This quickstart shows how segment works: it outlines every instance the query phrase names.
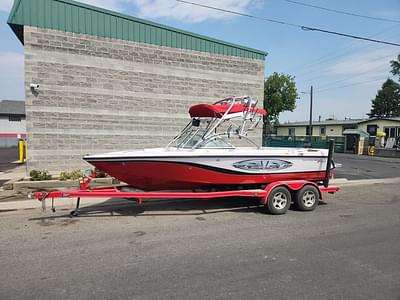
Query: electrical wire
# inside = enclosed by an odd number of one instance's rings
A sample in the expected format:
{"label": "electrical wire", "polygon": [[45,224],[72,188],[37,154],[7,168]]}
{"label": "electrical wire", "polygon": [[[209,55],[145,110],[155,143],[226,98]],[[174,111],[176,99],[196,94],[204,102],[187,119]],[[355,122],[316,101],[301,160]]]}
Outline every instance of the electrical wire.
{"label": "electrical wire", "polygon": [[[321,68],[328,63],[339,58],[349,54],[356,53],[360,50],[366,51],[364,50],[374,47],[378,47],[374,49],[377,50],[385,48],[387,46],[383,45],[378,46],[375,44],[370,44],[366,46],[362,46],[353,48],[353,44],[356,42],[354,41],[348,45],[344,47],[337,48],[337,49],[317,58],[311,62],[293,68],[291,73],[295,73],[295,77],[306,75],[310,73],[314,73],[316,70]],[[400,25],[395,25],[385,30],[373,35],[373,37],[389,31],[394,28]],[[295,70],[300,70],[296,73]],[[395,33],[397,34],[392,36],[396,36],[399,34]]]}
{"label": "electrical wire", "polygon": [[261,17],[239,12],[229,10],[211,6],[197,3],[184,0],[175,0],[178,2],[192,5],[196,6],[210,9],[223,12],[237,15],[255,19],[261,20],[278,24],[283,25],[300,28],[305,31],[314,31],[344,37],[361,40],[377,43],[400,47],[400,44],[392,42],[381,40],[374,39],[366,37],[358,36],[350,34],[313,27],[287,22],[279,20]]}
{"label": "electrical wire", "polygon": [[[326,83],[318,86],[321,89],[325,89],[332,86],[332,85],[336,85],[338,83],[362,76],[364,76],[367,74],[363,73],[359,73],[359,74],[347,76],[343,78]],[[386,65],[382,65],[366,70],[367,72],[378,71],[384,71],[383,69],[388,67],[387,63]]]}
{"label": "electrical wire", "polygon": [[351,84],[344,85],[328,88],[319,90],[315,90],[316,93],[323,93],[323,92],[335,89],[339,89],[348,87],[360,85],[364,84],[369,83],[380,81],[383,81],[383,79],[381,78],[377,79],[376,79],[365,81],[359,82]]}
{"label": "electrical wire", "polygon": [[[380,60],[385,60],[382,65],[378,66],[378,68],[382,68],[389,65],[388,61],[394,57],[396,55],[392,54],[389,54],[391,55],[387,55],[378,57],[372,57],[371,59],[375,61]],[[309,76],[305,78],[300,76],[296,75],[296,79],[299,81],[307,82],[311,81],[315,79],[319,79],[321,78],[321,74],[317,75],[313,74],[315,75],[310,77]],[[376,69],[377,69],[377,67],[372,68],[374,69],[368,70],[368,69],[364,71],[372,71]],[[364,75],[364,73],[363,73],[359,75]],[[313,72],[311,73],[317,73],[315,72],[317,71]],[[355,76],[359,76],[357,75],[352,75]],[[307,75],[306,73],[305,75]],[[352,77],[351,75],[350,77]]]}
{"label": "electrical wire", "polygon": [[400,20],[389,19],[385,18],[369,16],[367,15],[363,15],[346,11],[339,10],[320,6],[310,4],[298,1],[290,0],[281,0],[283,1],[291,3],[298,5],[309,7],[313,8],[327,11],[339,14],[347,15],[355,17],[370,19],[378,21],[390,22],[395,23],[399,23],[400,25]]}

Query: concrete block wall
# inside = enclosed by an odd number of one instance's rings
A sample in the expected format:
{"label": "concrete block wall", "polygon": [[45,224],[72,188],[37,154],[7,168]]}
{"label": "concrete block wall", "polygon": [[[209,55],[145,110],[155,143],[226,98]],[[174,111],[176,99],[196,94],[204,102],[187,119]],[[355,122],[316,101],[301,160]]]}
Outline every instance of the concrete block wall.
{"label": "concrete block wall", "polygon": [[[153,147],[163,147],[189,120],[188,110],[191,105],[204,102],[212,102],[230,95],[248,95],[258,98],[262,104],[263,93],[264,61],[260,60],[226,56],[98,37],[24,26],[26,99],[26,118],[29,148],[28,155],[28,169],[37,169],[60,170],[90,167],[81,159],[84,154]],[[40,85],[39,93],[32,93],[29,86],[32,82]],[[257,139],[261,143],[261,127],[256,133]]]}

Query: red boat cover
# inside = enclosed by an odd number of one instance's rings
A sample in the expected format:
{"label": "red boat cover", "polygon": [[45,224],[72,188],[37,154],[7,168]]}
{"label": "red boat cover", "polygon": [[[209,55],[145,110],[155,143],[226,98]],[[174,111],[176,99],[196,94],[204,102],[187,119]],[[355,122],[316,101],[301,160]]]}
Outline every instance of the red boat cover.
{"label": "red boat cover", "polygon": [[[200,104],[192,106],[189,110],[189,113],[192,118],[195,117],[204,117],[221,118],[228,109],[229,109],[230,105],[224,105],[218,104],[214,105],[208,104]],[[247,108],[247,106],[240,104],[236,104],[232,106],[232,108],[229,113],[236,113],[245,111]],[[257,108],[252,111],[258,114],[265,115],[267,114],[267,111],[263,109],[257,109]]]}

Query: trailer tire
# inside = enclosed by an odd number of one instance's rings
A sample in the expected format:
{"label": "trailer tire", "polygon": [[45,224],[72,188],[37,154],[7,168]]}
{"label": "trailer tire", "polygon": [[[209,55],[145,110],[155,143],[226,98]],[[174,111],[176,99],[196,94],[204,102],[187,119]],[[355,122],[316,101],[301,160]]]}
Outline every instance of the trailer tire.
{"label": "trailer tire", "polygon": [[274,215],[278,215],[285,214],[289,208],[291,204],[291,194],[287,188],[283,186],[279,186],[275,188],[269,193],[267,200],[267,202],[265,205],[267,212]]}
{"label": "trailer tire", "polygon": [[305,185],[303,188],[296,192],[294,201],[294,205],[298,210],[303,211],[312,211],[318,206],[320,195],[319,191],[315,186],[311,185]]}

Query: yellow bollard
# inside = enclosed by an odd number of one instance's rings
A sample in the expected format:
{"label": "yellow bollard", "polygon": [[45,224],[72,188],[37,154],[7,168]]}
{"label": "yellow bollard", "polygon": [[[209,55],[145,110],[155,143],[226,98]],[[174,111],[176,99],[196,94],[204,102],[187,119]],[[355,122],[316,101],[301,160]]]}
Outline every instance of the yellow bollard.
{"label": "yellow bollard", "polygon": [[26,159],[26,150],[25,146],[26,144],[25,140],[21,139],[20,139],[18,144],[19,152],[19,163],[24,163]]}
{"label": "yellow bollard", "polygon": [[24,160],[26,163],[27,159],[27,150],[28,152],[27,145],[27,141],[25,138],[24,143]]}
{"label": "yellow bollard", "polygon": [[368,149],[368,155],[370,156],[374,156],[375,154],[375,146],[369,146]]}

